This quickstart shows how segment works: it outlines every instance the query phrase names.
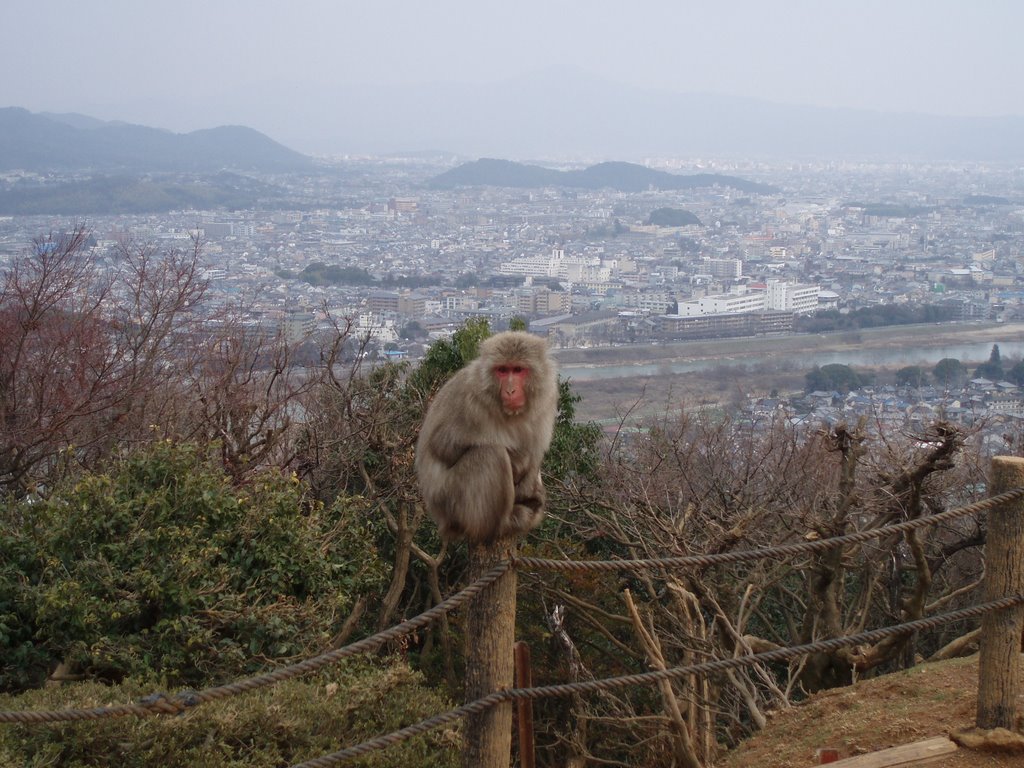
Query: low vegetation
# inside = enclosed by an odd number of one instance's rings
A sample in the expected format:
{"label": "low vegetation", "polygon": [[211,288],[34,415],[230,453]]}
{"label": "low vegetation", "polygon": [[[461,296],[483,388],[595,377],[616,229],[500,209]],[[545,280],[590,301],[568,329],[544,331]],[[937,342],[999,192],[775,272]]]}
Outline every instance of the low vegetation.
{"label": "low vegetation", "polygon": [[[202,766],[206,768],[278,768],[336,752],[342,742],[357,743],[445,710],[452,705],[403,661],[393,660],[385,664],[358,662],[333,667],[329,672],[212,703],[178,717],[120,718],[45,726],[3,726],[0,730],[0,766],[108,766],[122,768],[150,768],[154,766]],[[136,701],[161,689],[154,683],[128,681],[114,685],[86,681],[62,688],[37,689],[18,696],[0,695],[0,709],[59,709],[66,706],[93,707]],[[388,766],[421,766],[439,768],[458,765],[458,730],[439,730],[348,763],[365,768],[384,768]]]}
{"label": "low vegetation", "polygon": [[917,306],[886,304],[860,308],[843,314],[837,310],[820,311],[808,316],[798,316],[794,321],[794,330],[799,332],[822,333],[891,326],[947,322],[955,318],[954,310],[949,307],[925,304]]}
{"label": "low vegetation", "polygon": [[[389,363],[366,368],[366,340],[352,338],[345,320],[322,315],[330,330],[293,341],[271,329],[241,333],[230,312],[204,308],[194,251],[162,253],[127,245],[121,267],[111,272],[90,260],[84,234],[40,241],[4,273],[0,301],[0,397],[0,676],[4,709],[94,705],[182,687],[203,688],[332,649],[429,608],[465,583],[465,546],[442,543],[419,502],[412,466],[416,435],[427,401],[493,329],[479,320],[432,346],[421,364]],[[974,433],[938,421],[883,433],[867,422],[799,428],[780,418],[739,423],[716,412],[687,409],[647,419],[640,430],[609,434],[576,418],[579,395],[563,380],[555,438],[543,470],[551,504],[548,519],[522,545],[526,553],[555,558],[634,558],[731,551],[834,535],[928,515],[985,495],[983,453]],[[927,616],[976,601],[985,519],[968,517],[946,527],[821,555],[745,564],[625,573],[521,573],[517,634],[531,645],[537,683],[595,679],[820,639]],[[461,698],[463,628],[458,613],[374,656],[244,697],[198,708],[179,718],[3,728],[0,758],[12,765],[94,766],[168,764],[270,766],[324,754],[448,708]],[[974,626],[966,623],[853,649],[818,654],[790,667],[760,666],[661,689],[641,688],[536,703],[536,731],[541,764],[602,762],[651,766],[704,765],[769,722],[769,713],[854,679],[913,666],[916,658],[938,656]],[[456,733],[442,729],[428,738],[369,756],[364,765],[449,765],[455,756]]]}

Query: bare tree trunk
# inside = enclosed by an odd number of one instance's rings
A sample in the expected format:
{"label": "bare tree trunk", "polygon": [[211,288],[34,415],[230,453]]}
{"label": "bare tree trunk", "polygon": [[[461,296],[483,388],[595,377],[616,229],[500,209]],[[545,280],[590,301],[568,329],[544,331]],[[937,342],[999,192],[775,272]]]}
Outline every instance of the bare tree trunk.
{"label": "bare tree trunk", "polygon": [[[689,728],[685,721],[677,698],[670,682],[666,680],[658,682],[666,714],[675,731],[674,752],[677,763],[684,768],[701,768],[701,763],[696,753]],[[647,654],[650,666],[655,670],[664,671],[667,667],[660,645],[654,633],[645,626],[634,603],[630,592],[627,588],[624,592],[624,598],[632,620],[634,628]]]}
{"label": "bare tree trunk", "polygon": [[409,517],[408,512],[404,505],[399,506],[394,524],[395,544],[396,549],[391,583],[383,601],[378,621],[378,628],[383,629],[390,626],[404,590],[410,563],[413,532],[409,524]]}

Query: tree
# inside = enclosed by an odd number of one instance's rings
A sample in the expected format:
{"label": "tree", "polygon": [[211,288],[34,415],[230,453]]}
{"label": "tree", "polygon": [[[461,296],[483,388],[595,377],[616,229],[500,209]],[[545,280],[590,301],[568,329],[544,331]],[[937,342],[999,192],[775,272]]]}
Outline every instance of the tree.
{"label": "tree", "polygon": [[[563,526],[558,540],[541,542],[561,557],[572,551],[594,559],[659,557],[747,550],[788,541],[825,538],[920,516],[976,498],[963,485],[981,474],[972,457],[960,460],[965,435],[942,422],[876,437],[865,421],[807,432],[780,416],[753,428],[717,414],[684,412],[654,422],[605,457],[596,479],[576,487],[577,494],[552,514]],[[522,595],[521,612],[536,602],[546,606],[552,657],[535,656],[535,668],[561,664],[588,678],[776,649],[918,618],[971,601],[983,568],[977,551],[985,535],[975,518],[950,527],[881,538],[870,547],[838,549],[805,558],[765,561],[741,572],[730,566],[696,566],[637,573],[628,579],[629,597],[624,595],[621,575],[544,575],[533,583],[539,595]],[[557,722],[540,722],[550,764],[566,764],[570,755],[649,765],[685,764],[666,755],[687,742],[676,734],[684,727],[697,758],[709,763],[716,739],[735,739],[729,728],[756,729],[768,722],[766,713],[802,696],[801,691],[841,685],[871,670],[892,670],[945,646],[950,635],[928,632],[816,655],[796,665],[754,667],[724,676],[696,677],[657,693],[625,691],[561,705]],[[684,712],[680,729],[653,729],[648,722],[659,717],[669,721],[676,706]],[[658,749],[658,757],[635,752]]]}
{"label": "tree", "polygon": [[1007,379],[1012,382],[1019,385],[1024,385],[1024,360],[1023,360],[1016,363],[1006,374]]}
{"label": "tree", "polygon": [[821,367],[817,366],[805,375],[805,388],[807,392],[818,391],[837,391],[843,394],[865,385],[869,381],[868,377],[858,374],[849,366],[842,364],[829,364]]}
{"label": "tree", "polygon": [[126,243],[120,247],[114,267],[102,267],[86,248],[89,236],[83,226],[71,232],[37,239],[28,253],[15,259],[0,277],[0,486],[19,493],[53,479],[65,465],[92,465],[123,438],[134,438],[166,408],[166,385],[177,376],[177,355],[185,348],[192,322],[191,311],[204,295],[205,284],[200,275],[198,239],[188,251],[157,252],[149,246]]}
{"label": "tree", "polygon": [[464,325],[452,335],[450,340],[442,339],[431,345],[418,368],[410,375],[410,385],[425,397],[440,387],[449,376],[475,357],[481,341],[490,335],[490,327],[487,318],[475,318],[466,321]]}
{"label": "tree", "polygon": [[181,439],[216,445],[225,470],[237,480],[267,465],[288,469],[298,457],[296,434],[300,428],[295,417],[304,403],[331,374],[350,333],[349,321],[334,322],[332,330],[318,339],[312,351],[304,349],[313,339],[290,340],[281,329],[274,327],[252,329],[245,321],[244,308],[234,306],[193,334],[195,354],[180,357],[179,365],[183,374],[177,393],[180,414],[176,423],[167,425],[164,430]]}
{"label": "tree", "polygon": [[562,483],[574,478],[590,482],[596,478],[601,458],[598,448],[601,436],[601,428],[594,422],[580,423],[576,422],[576,405],[582,400],[581,396],[573,391],[569,380],[560,379],[557,417],[551,445],[544,461],[544,472]]}
{"label": "tree", "polygon": [[405,324],[399,332],[400,337],[405,340],[414,340],[424,338],[426,338],[427,334],[420,323],[414,320]]}
{"label": "tree", "polygon": [[691,225],[700,225],[700,219],[694,214],[687,210],[664,207],[653,210],[649,215],[647,224],[666,227],[679,227]]}
{"label": "tree", "polygon": [[1002,380],[1005,376],[1002,365],[998,344],[994,344],[991,351],[989,360],[976,368],[975,373],[975,377],[989,379],[995,381]]}
{"label": "tree", "polygon": [[898,370],[895,375],[897,385],[902,386],[909,386],[918,388],[927,383],[928,376],[928,372],[919,366],[907,366]]}
{"label": "tree", "polygon": [[932,370],[932,374],[937,384],[949,388],[959,388],[966,382],[968,374],[966,367],[962,364],[960,360],[952,358],[944,358],[937,363]]}

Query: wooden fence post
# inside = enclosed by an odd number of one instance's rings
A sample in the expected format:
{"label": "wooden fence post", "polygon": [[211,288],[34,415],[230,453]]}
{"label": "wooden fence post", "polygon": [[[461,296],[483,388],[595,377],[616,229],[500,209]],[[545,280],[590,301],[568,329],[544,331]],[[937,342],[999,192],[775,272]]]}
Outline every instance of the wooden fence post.
{"label": "wooden fence post", "polygon": [[[469,606],[466,624],[466,654],[465,699],[469,702],[513,686],[513,671],[517,575],[511,568],[477,596]],[[477,715],[467,716],[462,765],[466,768],[508,768],[511,761],[512,723],[513,704],[506,702]],[[469,545],[469,578],[472,582],[515,553],[515,538],[506,538],[491,544]]]}
{"label": "wooden fence post", "polygon": [[[1020,674],[1020,657],[1022,634],[1024,627],[1024,606],[1016,606],[1006,610],[989,612],[982,617],[980,640],[979,680],[976,727],[986,730],[999,727],[1014,730]],[[989,510],[985,554],[985,579],[982,599],[986,602],[1018,594],[1024,594],[1024,500],[1018,500]],[[1024,457],[995,457],[992,462],[990,493],[995,495],[1024,485]]]}
{"label": "wooden fence post", "polygon": [[[518,728],[519,768],[536,768],[533,717],[533,702],[529,698],[517,701],[516,712]],[[516,688],[524,689],[533,687],[530,647],[525,641],[519,641],[514,644],[514,658],[515,684]]]}

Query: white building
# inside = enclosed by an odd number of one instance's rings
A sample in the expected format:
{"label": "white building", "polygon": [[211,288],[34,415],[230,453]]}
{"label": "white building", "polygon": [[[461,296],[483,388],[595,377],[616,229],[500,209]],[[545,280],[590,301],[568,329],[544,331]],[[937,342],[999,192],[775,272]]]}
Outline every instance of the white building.
{"label": "white building", "polygon": [[665,290],[655,290],[653,291],[626,291],[621,296],[621,306],[628,308],[635,309],[643,313],[654,314],[664,314],[669,311],[669,308],[677,303],[676,293]]}
{"label": "white building", "polygon": [[748,291],[747,286],[737,286],[731,293],[706,296],[696,300],[680,303],[678,315],[686,317],[756,312],[771,310],[787,312],[796,314],[813,312],[818,309],[819,287],[786,282],[772,279],[763,286],[753,284]]}
{"label": "white building", "polygon": [[743,263],[741,259],[725,259],[705,257],[703,260],[706,272],[714,277],[728,279],[736,279],[742,276]]}
{"label": "white building", "polygon": [[371,313],[361,313],[358,318],[358,322],[353,330],[356,338],[368,338],[383,343],[398,341],[398,335],[394,325],[394,321],[390,319],[385,319]]}
{"label": "white building", "polygon": [[766,309],[784,311],[799,314],[814,312],[819,308],[819,286],[783,282],[782,280],[769,279],[766,286]]}
{"label": "white building", "polygon": [[699,299],[680,303],[678,315],[684,317],[691,317],[722,314],[731,314],[755,312],[763,311],[766,307],[765,295],[763,291],[746,291],[744,286],[738,290],[730,293],[705,296]]}
{"label": "white building", "polygon": [[607,282],[611,275],[611,267],[603,264],[599,257],[566,257],[564,249],[554,249],[550,255],[524,257],[500,264],[500,274],[551,278],[578,283]]}

